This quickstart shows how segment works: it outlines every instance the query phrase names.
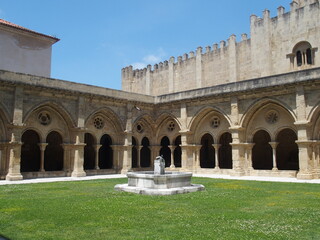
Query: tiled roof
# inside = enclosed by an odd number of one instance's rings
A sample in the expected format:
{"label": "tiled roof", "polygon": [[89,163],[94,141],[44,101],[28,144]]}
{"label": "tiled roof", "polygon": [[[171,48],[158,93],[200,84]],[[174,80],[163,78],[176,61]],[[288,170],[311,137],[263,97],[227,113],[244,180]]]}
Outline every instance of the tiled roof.
{"label": "tiled roof", "polygon": [[12,23],[8,21],[1,19],[0,20],[0,25],[3,25],[17,29],[18,29],[28,32],[41,36],[52,39],[57,42],[57,41],[61,40],[57,38],[52,36],[47,35],[40,33],[37,32],[23,27]]}

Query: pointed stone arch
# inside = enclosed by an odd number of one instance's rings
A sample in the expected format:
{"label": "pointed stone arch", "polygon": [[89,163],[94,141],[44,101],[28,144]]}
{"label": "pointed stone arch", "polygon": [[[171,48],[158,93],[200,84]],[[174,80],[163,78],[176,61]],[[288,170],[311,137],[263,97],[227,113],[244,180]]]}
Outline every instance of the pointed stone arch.
{"label": "pointed stone arch", "polygon": [[202,137],[205,133],[209,133],[213,136],[214,140],[214,142],[218,142],[219,140],[220,139],[216,138],[225,132],[230,130],[229,129],[231,122],[230,118],[223,112],[218,111],[217,108],[210,107],[206,107],[201,110],[200,110],[190,123],[189,128],[192,133],[194,133],[193,137],[193,141],[200,144],[201,139]]}
{"label": "pointed stone arch", "polygon": [[142,143],[141,142],[144,137],[146,137],[150,140],[153,141],[154,131],[155,133],[154,127],[155,123],[151,116],[146,114],[143,115],[139,116],[134,122],[132,126],[132,131],[134,136],[137,138],[138,142]]}
{"label": "pointed stone arch", "polygon": [[66,122],[69,128],[76,127],[76,123],[75,119],[73,119],[71,115],[63,105],[57,102],[53,101],[46,101],[38,104],[29,109],[24,115],[23,120],[25,123],[30,116],[32,114],[36,111],[42,108],[50,108],[60,115],[62,119]]}
{"label": "pointed stone arch", "polygon": [[216,112],[220,114],[226,119],[230,126],[231,124],[232,126],[232,122],[228,115],[222,109],[214,107],[210,107],[206,106],[198,110],[197,112],[191,120],[189,124],[188,125],[188,129],[193,130],[196,124],[195,123],[197,120],[202,118],[208,114],[208,113],[212,112]]}
{"label": "pointed stone arch", "polygon": [[271,142],[275,140],[276,133],[283,127],[287,127],[295,129],[297,127],[293,124],[296,120],[296,116],[290,108],[279,101],[270,98],[267,98],[257,101],[251,105],[248,110],[243,116],[240,122],[241,126],[245,129],[244,141],[251,142],[255,133],[259,130],[263,130],[267,131],[271,138]]}
{"label": "pointed stone arch", "polygon": [[160,142],[162,138],[166,136],[169,138],[170,144],[173,142],[173,139],[181,129],[181,124],[178,120],[178,119],[169,114],[163,113],[165,114],[161,114],[156,122],[157,130],[155,135],[158,143],[159,142]]}
{"label": "pointed stone arch", "polygon": [[312,123],[311,128],[312,128],[311,133],[311,138],[315,140],[320,140],[320,100],[310,112],[308,116],[307,121]]}
{"label": "pointed stone arch", "polygon": [[103,107],[95,110],[88,115],[85,120],[85,127],[93,133],[97,139],[97,143],[99,140],[103,135],[108,134],[113,139],[113,143],[116,144],[123,144],[123,136],[124,130],[123,123],[120,118],[112,109],[105,107]]}
{"label": "pointed stone arch", "polygon": [[297,117],[295,113],[291,107],[285,103],[277,99],[269,98],[264,98],[253,102],[247,109],[248,109],[243,115],[239,122],[241,127],[245,127],[247,126],[249,121],[251,120],[253,115],[263,107],[268,104],[273,104],[280,107],[284,109],[291,115],[295,122],[297,119]]}

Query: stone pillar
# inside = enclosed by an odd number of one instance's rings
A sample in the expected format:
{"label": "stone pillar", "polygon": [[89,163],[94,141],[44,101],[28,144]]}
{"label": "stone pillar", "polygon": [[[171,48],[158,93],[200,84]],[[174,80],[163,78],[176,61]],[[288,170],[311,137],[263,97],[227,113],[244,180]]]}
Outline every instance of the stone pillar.
{"label": "stone pillar", "polygon": [[219,144],[212,144],[213,148],[214,146],[215,152],[215,169],[218,170],[220,169],[219,164],[219,149],[221,145]]}
{"label": "stone pillar", "polygon": [[269,142],[270,146],[272,147],[273,153],[273,166],[272,171],[278,171],[277,164],[276,154],[276,150],[278,143],[279,142]]}
{"label": "stone pillar", "polygon": [[160,145],[152,145],[150,146],[151,152],[151,167],[154,167],[154,161],[156,158],[156,157],[160,155],[160,151],[161,147]]}
{"label": "stone pillar", "polygon": [[121,159],[122,161],[121,153],[123,150],[123,146],[121,145],[111,145],[111,147],[113,151],[113,169],[115,169],[118,173],[118,171],[123,168],[121,168]]}
{"label": "stone pillar", "polygon": [[64,171],[70,173],[72,168],[71,157],[71,150],[73,149],[74,145],[72,144],[62,144],[63,150],[64,150],[63,159],[64,165],[63,167]]}
{"label": "stone pillar", "polygon": [[245,148],[246,150],[245,144],[240,142],[240,133],[242,130],[242,128],[241,128],[237,126],[233,127],[228,128],[231,130],[232,134],[232,138],[233,140],[231,144],[232,148],[233,169],[235,177],[236,176],[242,176],[245,174],[244,169],[244,158]]}
{"label": "stone pillar", "polygon": [[315,171],[315,178],[319,179],[320,177],[320,141],[316,141],[314,149],[315,153],[315,161],[314,159],[315,163],[314,165]]}
{"label": "stone pillar", "polygon": [[84,133],[82,132],[80,133],[78,133],[76,137],[76,141],[74,145],[73,144],[74,152],[74,158],[72,175],[70,176],[75,177],[82,177],[86,176],[86,174],[83,167],[84,163],[84,148],[86,144],[84,142]]}
{"label": "stone pillar", "polygon": [[312,149],[313,141],[307,141],[299,140],[299,139],[295,142],[298,144],[299,152],[299,169],[300,169],[297,175],[297,178],[300,179],[311,179],[313,178],[312,169],[313,171],[312,156]]}
{"label": "stone pillar", "polygon": [[123,149],[123,161],[121,173],[124,174],[125,174],[130,170],[132,169],[132,124],[133,119],[132,114],[132,109],[135,107],[131,104],[127,104],[127,108],[126,125],[126,130],[123,132],[125,133]]}
{"label": "stone pillar", "polygon": [[252,152],[253,146],[256,144],[252,143],[246,143],[245,146],[246,150],[245,148],[245,159],[247,164],[246,168],[247,166],[247,170],[252,171],[250,170],[254,170],[252,166]]}
{"label": "stone pillar", "polygon": [[21,153],[21,148],[22,144],[21,139],[21,128],[17,126],[14,126],[11,133],[11,139],[8,145],[9,153],[9,166],[8,173],[6,176],[6,180],[13,181],[18,180],[22,180],[23,178],[20,171]]}
{"label": "stone pillar", "polygon": [[298,140],[295,142],[298,144],[299,152],[299,171],[296,178],[303,179],[312,179],[313,162],[312,161],[312,147],[313,141],[309,140],[308,133],[309,123],[306,117],[306,103],[304,89],[303,85],[296,88],[296,110],[297,120],[294,124],[296,125],[297,129]]}
{"label": "stone pillar", "polygon": [[45,171],[44,166],[44,156],[45,150],[48,144],[49,143],[39,143],[38,146],[39,144],[41,154],[40,157],[41,155],[40,160],[40,172],[44,172]]}
{"label": "stone pillar", "polygon": [[100,144],[96,144],[95,147],[95,170],[99,170],[100,169],[99,166],[99,151],[102,145]]}
{"label": "stone pillar", "polygon": [[136,146],[137,148],[137,167],[140,168],[141,166],[141,150],[143,146]]}
{"label": "stone pillar", "polygon": [[126,132],[125,143],[123,147],[124,152],[123,153],[123,163],[121,173],[124,174],[125,174],[132,169],[132,133],[128,132]]}
{"label": "stone pillar", "polygon": [[170,168],[175,168],[174,161],[174,151],[176,147],[176,146],[171,145],[167,147],[171,148],[170,149],[171,153],[171,163]]}
{"label": "stone pillar", "polygon": [[194,145],[194,151],[195,163],[195,167],[196,169],[200,169],[201,168],[200,161],[200,152],[202,145]]}

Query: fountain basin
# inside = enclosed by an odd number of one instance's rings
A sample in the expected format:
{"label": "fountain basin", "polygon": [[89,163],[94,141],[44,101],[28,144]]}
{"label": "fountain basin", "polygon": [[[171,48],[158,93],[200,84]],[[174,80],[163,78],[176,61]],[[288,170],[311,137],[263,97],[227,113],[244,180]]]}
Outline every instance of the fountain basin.
{"label": "fountain basin", "polygon": [[128,180],[128,184],[119,184],[115,186],[115,190],[140,194],[151,195],[170,195],[184,193],[194,192],[204,190],[204,185],[191,184],[192,173],[188,172],[167,172],[164,174],[156,174],[152,171],[146,171],[144,172],[131,172],[127,173]]}

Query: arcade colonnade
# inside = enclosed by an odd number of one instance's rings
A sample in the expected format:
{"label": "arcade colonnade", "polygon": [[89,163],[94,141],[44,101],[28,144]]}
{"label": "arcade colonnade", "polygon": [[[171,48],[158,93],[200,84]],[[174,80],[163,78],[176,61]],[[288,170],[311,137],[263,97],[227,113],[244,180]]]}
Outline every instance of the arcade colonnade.
{"label": "arcade colonnade", "polygon": [[[212,173],[242,176],[249,175],[296,177],[304,179],[319,178],[320,170],[319,164],[320,140],[320,99],[316,88],[307,86],[291,86],[285,89],[286,93],[274,88],[270,91],[265,90],[263,95],[248,91],[245,95],[235,93],[231,95],[221,96],[210,95],[195,99],[181,99],[177,101],[159,101],[154,103],[82,94],[59,90],[59,97],[51,92],[56,89],[42,89],[42,91],[26,85],[13,86],[9,84],[7,97],[13,101],[11,107],[0,102],[0,179],[15,180],[26,178],[62,176],[80,176],[100,174],[123,173],[133,170],[137,171],[152,169],[153,160],[158,155],[162,155],[166,161],[166,167],[178,171],[191,171],[195,173]],[[33,99],[25,102],[24,99]]]}

